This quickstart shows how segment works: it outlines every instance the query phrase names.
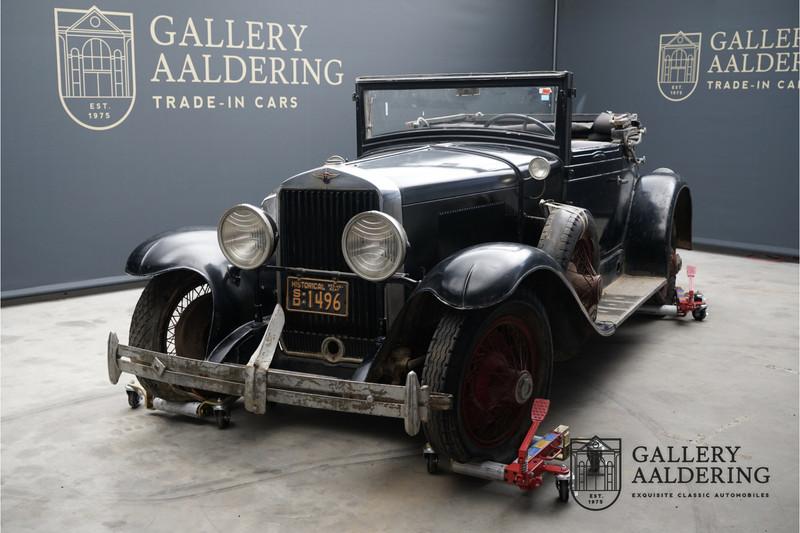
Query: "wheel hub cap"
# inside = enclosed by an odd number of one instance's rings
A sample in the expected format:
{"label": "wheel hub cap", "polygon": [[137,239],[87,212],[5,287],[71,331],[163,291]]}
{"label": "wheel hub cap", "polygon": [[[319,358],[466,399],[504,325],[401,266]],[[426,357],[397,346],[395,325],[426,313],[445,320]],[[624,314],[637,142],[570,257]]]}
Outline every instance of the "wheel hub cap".
{"label": "wheel hub cap", "polygon": [[531,398],[533,391],[533,379],[531,373],[524,369],[519,375],[516,383],[515,392],[515,399],[518,404],[524,404]]}

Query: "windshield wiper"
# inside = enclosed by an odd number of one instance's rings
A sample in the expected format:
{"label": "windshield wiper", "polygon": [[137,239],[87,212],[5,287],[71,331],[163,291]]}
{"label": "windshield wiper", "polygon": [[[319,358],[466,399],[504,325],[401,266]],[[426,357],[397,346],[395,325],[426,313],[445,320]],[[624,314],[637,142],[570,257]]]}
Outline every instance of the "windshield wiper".
{"label": "windshield wiper", "polygon": [[459,122],[472,122],[476,123],[482,121],[484,115],[481,111],[474,113],[462,113],[428,118],[421,116],[415,120],[406,122],[405,125],[408,128],[414,128],[429,127],[432,125]]}

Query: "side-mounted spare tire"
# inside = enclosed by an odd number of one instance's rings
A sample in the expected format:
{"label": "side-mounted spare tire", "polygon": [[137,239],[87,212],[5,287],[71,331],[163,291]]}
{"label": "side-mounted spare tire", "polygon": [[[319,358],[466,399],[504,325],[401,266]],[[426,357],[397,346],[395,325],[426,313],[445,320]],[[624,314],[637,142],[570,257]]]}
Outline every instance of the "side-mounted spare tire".
{"label": "side-mounted spare tire", "polygon": [[552,208],[543,228],[537,247],[547,253],[563,268],[567,278],[574,288],[590,317],[594,320],[597,315],[598,305],[602,292],[602,280],[599,274],[599,246],[596,226],[590,213],[584,209],[568,206]]}

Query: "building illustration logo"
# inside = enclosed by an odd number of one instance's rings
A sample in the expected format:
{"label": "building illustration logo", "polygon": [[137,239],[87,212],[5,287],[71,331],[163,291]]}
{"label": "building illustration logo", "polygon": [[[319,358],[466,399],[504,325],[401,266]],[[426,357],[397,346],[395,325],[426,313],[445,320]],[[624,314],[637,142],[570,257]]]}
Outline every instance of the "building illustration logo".
{"label": "building illustration logo", "polygon": [[86,10],[55,8],[54,12],[59,98],[67,114],[77,123],[91,130],[99,131],[111,129],[125,120],[134,105],[136,93],[133,18],[131,13],[103,11],[94,6]]}
{"label": "building illustration logo", "polygon": [[583,438],[573,438],[570,443],[570,466],[573,477],[571,485],[571,490],[573,497],[578,504],[587,509],[596,511],[608,508],[617,500],[621,492],[622,473],[621,456],[622,451],[621,438],[600,438],[595,436],[589,439]]}
{"label": "building illustration logo", "polygon": [[680,32],[672,34],[661,34],[660,39],[658,69],[657,81],[659,90],[664,97],[675,102],[685,100],[693,93],[697,85],[699,77],[699,65],[702,33],[686,33]]}

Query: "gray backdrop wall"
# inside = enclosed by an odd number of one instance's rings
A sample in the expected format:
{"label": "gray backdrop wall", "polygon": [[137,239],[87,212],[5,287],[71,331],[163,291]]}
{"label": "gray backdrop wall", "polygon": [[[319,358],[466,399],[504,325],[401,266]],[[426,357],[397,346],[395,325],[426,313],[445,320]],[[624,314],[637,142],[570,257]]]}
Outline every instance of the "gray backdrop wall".
{"label": "gray backdrop wall", "polygon": [[[669,2],[614,0],[595,2],[559,0],[557,66],[574,71],[578,95],[577,111],[637,111],[648,129],[639,152],[647,156],[645,170],[669,166],[689,180],[694,196],[694,233],[696,242],[750,250],[796,255],[798,247],[798,73],[800,65],[800,31],[798,27],[798,3],[794,0],[739,0],[702,2],[683,0]],[[663,52],[684,61],[668,65],[659,61]],[[691,75],[696,73],[696,86],[692,92]],[[670,74],[673,82],[689,79],[690,83],[668,83]]]}
{"label": "gray backdrop wall", "polygon": [[[281,180],[334,154],[354,155],[353,79],[361,74],[549,69],[552,55],[554,0],[465,0],[392,2],[388,0],[323,2],[266,0],[143,2],[105,0],[97,6],[102,16],[90,11],[91,3],[19,2],[3,5],[2,30],[2,298],[120,281],[126,255],[139,241],[154,233],[179,226],[214,224],[222,211],[237,201],[257,201]],[[579,111],[626,110],[638,112],[649,129],[640,152],[647,156],[646,170],[668,165],[685,175],[695,191],[695,241],[761,251],[798,254],[798,101],[797,4],[787,0],[764,2],[592,2],[558,1],[558,67],[576,72]],[[121,43],[122,58],[106,55],[93,37]]]}
{"label": "gray backdrop wall", "polygon": [[[91,2],[4,2],[2,6],[2,297],[118,281],[129,250],[150,234],[185,225],[214,225],[225,208],[242,201],[257,202],[282,180],[337,153],[352,157],[355,149],[353,82],[356,75],[542,69],[552,66],[553,0],[450,0],[444,1],[338,0],[334,2],[268,0],[143,2],[103,0],[97,4],[103,15],[62,12],[58,15],[66,50],[56,53],[55,8],[89,9]],[[60,101],[59,92],[82,91],[84,95],[107,95],[119,78],[118,94],[131,94],[135,77],[135,102],[124,121],[106,130],[87,129],[110,126],[123,116],[132,98],[97,98]],[[105,60],[100,42],[83,46],[93,36],[116,42],[129,41],[127,12],[133,15],[133,47],[119,46],[128,63],[113,64],[113,42]],[[72,68],[84,68],[83,88],[64,82]],[[225,55],[243,57],[248,76],[240,82],[242,63],[230,58],[226,76]],[[284,62],[283,79],[272,70]],[[182,95],[188,97],[189,109],[180,109]],[[169,96],[176,97],[174,110],[166,108]],[[209,108],[207,96],[215,96],[215,108]],[[299,76],[293,77],[292,65],[300,65]],[[194,110],[196,96],[203,106]]]}

